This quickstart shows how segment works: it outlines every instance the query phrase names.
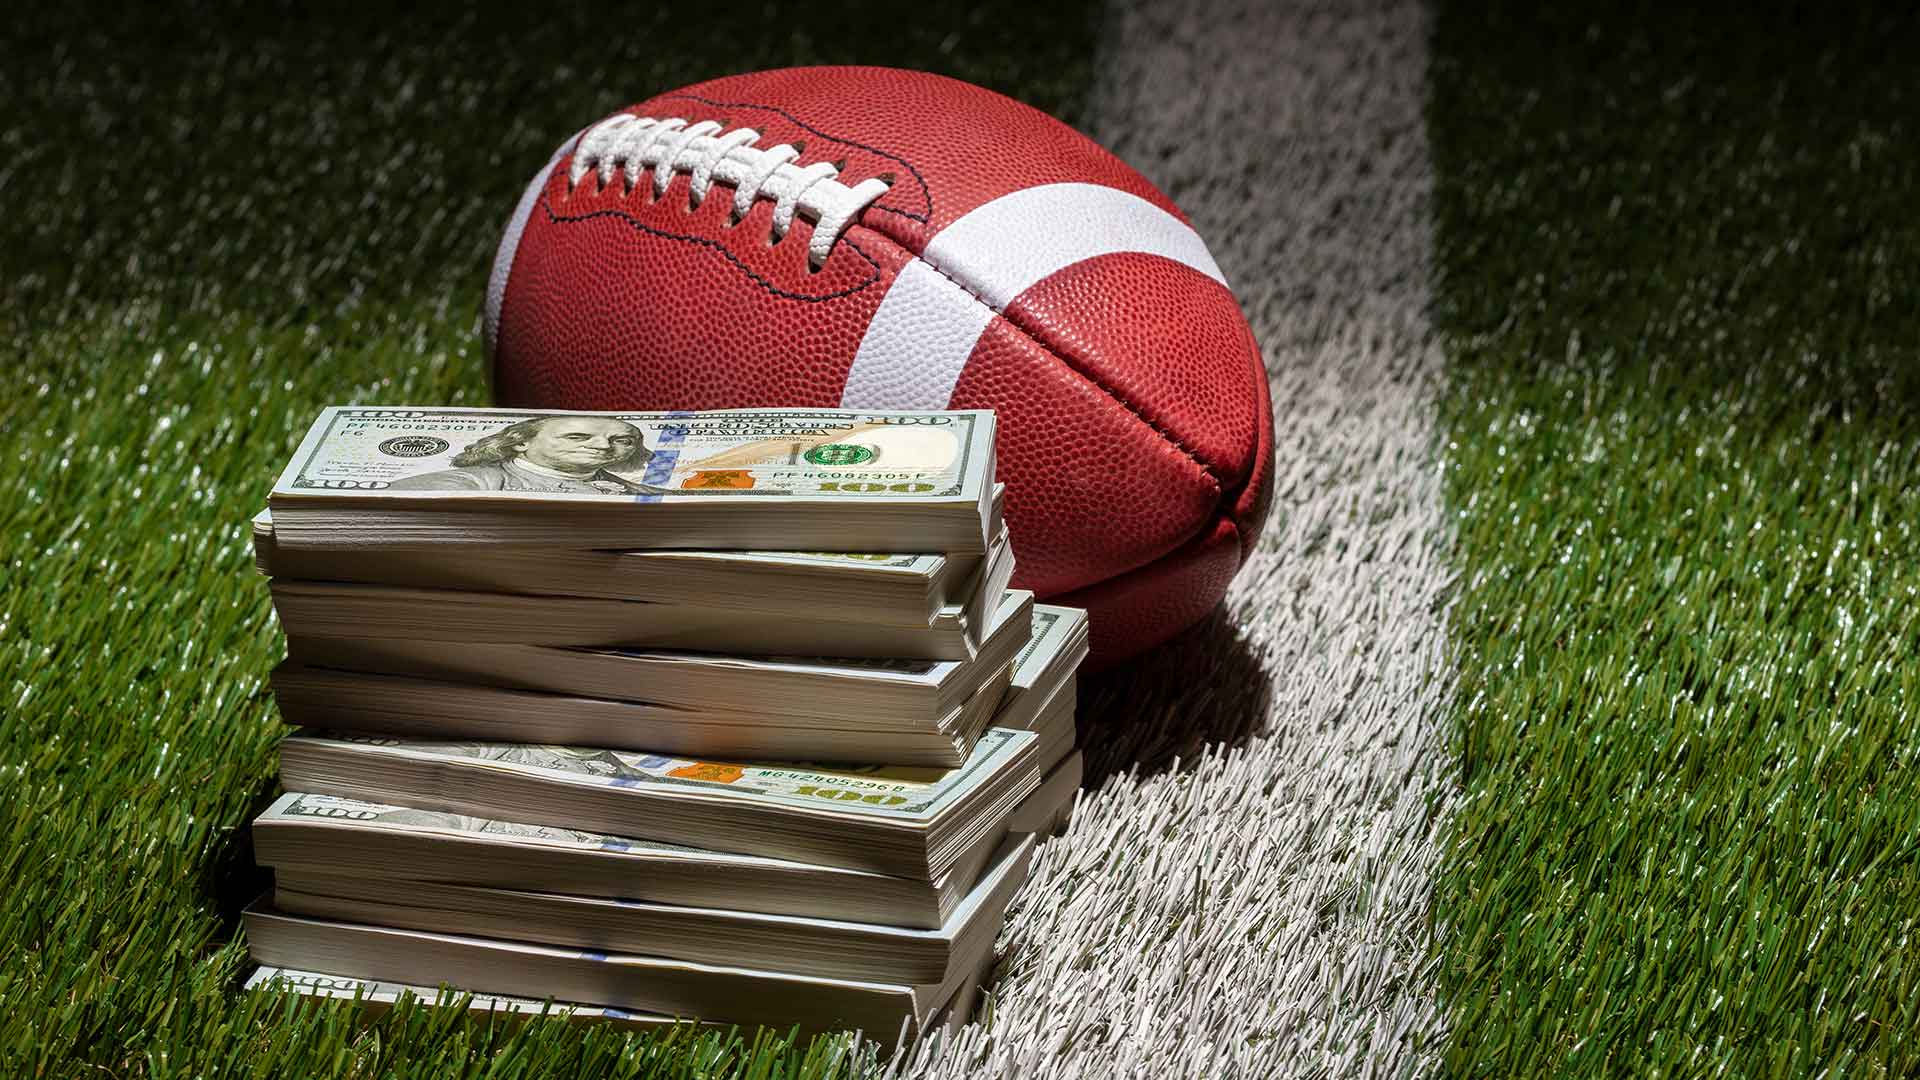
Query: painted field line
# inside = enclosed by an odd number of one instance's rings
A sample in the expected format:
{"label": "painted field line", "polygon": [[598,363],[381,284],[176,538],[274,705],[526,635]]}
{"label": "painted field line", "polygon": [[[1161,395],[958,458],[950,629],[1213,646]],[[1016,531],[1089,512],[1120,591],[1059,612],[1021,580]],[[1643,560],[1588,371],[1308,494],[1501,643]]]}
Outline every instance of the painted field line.
{"label": "painted field line", "polygon": [[1449,690],[1443,600],[1447,569],[1434,411],[1442,360],[1427,323],[1432,174],[1423,124],[1428,24],[1416,2],[1167,5],[1135,0],[1110,13],[1092,110],[1092,133],[1163,186],[1190,214],[1240,295],[1267,354],[1277,421],[1277,498],[1266,536],[1217,620],[1082,697],[1091,767],[1112,772],[1084,797],[1069,834],[1044,846],[1001,942],[1006,951],[990,1012],[951,1040],[924,1045],[890,1071],[917,1076],[1401,1076],[1428,1070],[1443,1032],[1428,962],[1428,901],[1453,784],[1442,759]]}

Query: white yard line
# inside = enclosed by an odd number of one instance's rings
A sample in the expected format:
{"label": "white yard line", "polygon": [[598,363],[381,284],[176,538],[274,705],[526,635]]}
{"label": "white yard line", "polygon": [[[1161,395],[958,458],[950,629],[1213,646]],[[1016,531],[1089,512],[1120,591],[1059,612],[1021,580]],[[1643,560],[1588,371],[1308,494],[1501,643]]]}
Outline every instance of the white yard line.
{"label": "white yard line", "polygon": [[1444,749],[1446,704],[1444,515],[1435,452],[1435,392],[1442,361],[1427,324],[1432,172],[1423,124],[1428,23],[1418,3],[1165,4],[1132,0],[1110,15],[1092,112],[1092,133],[1158,182],[1189,212],[1236,289],[1267,352],[1277,423],[1277,495],[1266,535],[1227,601],[1226,617],[1146,661],[1132,677],[1090,694],[1092,733],[1144,761],[1085,795],[1069,834],[1044,846],[1001,940],[1006,952],[989,1017],[893,1066],[919,1076],[1399,1076],[1429,1071],[1444,1027],[1427,961],[1430,885],[1453,785]]}

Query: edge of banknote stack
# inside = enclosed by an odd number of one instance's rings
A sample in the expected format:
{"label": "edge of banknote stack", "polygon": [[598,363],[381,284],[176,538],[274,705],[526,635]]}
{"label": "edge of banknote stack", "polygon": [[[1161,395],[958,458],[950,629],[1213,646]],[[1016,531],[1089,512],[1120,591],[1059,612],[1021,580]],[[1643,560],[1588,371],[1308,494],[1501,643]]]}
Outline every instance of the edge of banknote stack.
{"label": "edge of banknote stack", "polygon": [[290,733],[281,744],[282,795],[252,823],[255,851],[276,885],[244,914],[256,970],[247,988],[390,1007],[404,996],[489,1012],[643,1026],[682,1020],[906,1038],[968,1017],[994,959],[994,941],[1041,838],[1063,825],[1082,777],[1075,737],[1076,672],[1087,651],[1086,615],[1008,588],[1015,556],[1001,526],[991,413],[754,410],[729,413],[575,413],[394,407],[326,409],[253,523],[253,544],[289,646],[271,682]]}

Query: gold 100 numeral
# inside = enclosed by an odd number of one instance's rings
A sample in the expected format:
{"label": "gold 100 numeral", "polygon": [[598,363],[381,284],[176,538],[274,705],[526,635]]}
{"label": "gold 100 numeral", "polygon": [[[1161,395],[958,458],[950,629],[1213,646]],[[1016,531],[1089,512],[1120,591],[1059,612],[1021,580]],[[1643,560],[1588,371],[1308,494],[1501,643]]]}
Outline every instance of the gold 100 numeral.
{"label": "gold 100 numeral", "polygon": [[821,481],[818,489],[822,491],[856,493],[869,493],[887,491],[902,493],[922,493],[934,490],[935,484],[924,482],[908,482],[890,483],[851,481],[847,482],[835,481]]}
{"label": "gold 100 numeral", "polygon": [[860,802],[867,805],[880,806],[896,806],[908,801],[906,796],[895,794],[862,792],[855,790],[823,787],[816,785],[803,785],[797,789],[797,794],[838,802]]}

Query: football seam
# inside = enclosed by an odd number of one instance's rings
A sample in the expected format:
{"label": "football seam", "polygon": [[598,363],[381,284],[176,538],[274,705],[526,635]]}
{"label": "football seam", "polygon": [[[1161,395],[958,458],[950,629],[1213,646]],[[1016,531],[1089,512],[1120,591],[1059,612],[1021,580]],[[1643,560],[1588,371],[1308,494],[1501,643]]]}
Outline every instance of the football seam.
{"label": "football seam", "polygon": [[1034,334],[936,263],[910,250],[891,237],[886,237],[911,258],[926,265],[951,283],[973,301],[1004,321],[1038,349],[1090,384],[1177,450],[1202,472],[1212,486],[1216,504],[1225,497],[1226,486],[1218,472],[1182,440],[1168,431],[1115,389],[1041,340]]}
{"label": "football seam", "polygon": [[730,109],[749,108],[775,113],[799,128],[822,139],[868,152],[898,163],[912,175],[927,209],[921,214],[876,203],[868,208],[895,214],[925,225],[934,217],[934,206],[930,187],[921,173],[905,158],[877,147],[829,134],[801,120],[780,107],[748,102],[725,102],[686,93],[674,93],[654,99],[660,101],[682,99],[699,102],[715,108]]}
{"label": "football seam", "polygon": [[839,243],[857,252],[868,264],[872,272],[867,280],[845,289],[825,294],[801,294],[783,289],[750,267],[730,250],[726,244],[710,238],[671,232],[645,224],[626,211],[611,208],[591,211],[576,215],[560,215],[552,208],[550,196],[543,194],[540,201],[541,208],[553,226],[576,224],[601,218],[613,218],[624,222],[634,229],[659,238],[690,243],[717,251],[764,291],[781,298],[811,303],[822,303],[847,297],[871,287],[880,279],[882,270],[878,262],[849,237],[842,237]]}
{"label": "football seam", "polygon": [[1236,566],[1243,566],[1253,549],[1249,544],[1246,532],[1229,512],[1221,511],[1205,527],[1173,548],[1150,561],[1097,580],[1050,595],[1047,602],[1081,601],[1071,606],[1088,606],[1081,594],[1111,586],[1123,587],[1133,578],[1143,578],[1151,572],[1165,570],[1167,559],[1183,554],[1190,547],[1206,540],[1219,524],[1225,524],[1232,530],[1231,539],[1237,553]]}

